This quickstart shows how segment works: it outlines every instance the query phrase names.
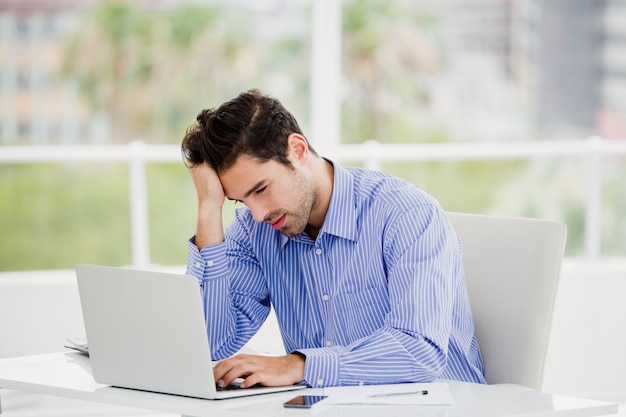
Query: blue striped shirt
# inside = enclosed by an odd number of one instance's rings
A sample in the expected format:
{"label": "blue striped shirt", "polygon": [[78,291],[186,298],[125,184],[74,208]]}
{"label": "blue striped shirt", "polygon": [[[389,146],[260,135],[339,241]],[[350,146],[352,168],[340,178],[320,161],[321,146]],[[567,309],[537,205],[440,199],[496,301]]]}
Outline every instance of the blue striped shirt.
{"label": "blue striped shirt", "polygon": [[289,239],[265,223],[256,222],[247,208],[239,208],[225,233],[225,242],[197,249],[192,238],[189,242],[188,273],[198,277],[204,299],[210,344],[215,360],[233,355],[256,333],[270,312],[270,304],[274,307],[286,352],[302,352],[306,357],[304,374],[305,382],[312,387],[409,382],[426,382],[441,378],[484,383],[482,359],[473,332],[473,323],[461,261],[462,251],[459,240],[438,202],[419,188],[400,179],[378,172],[355,168],[343,168],[335,164],[333,192],[325,220],[315,242],[306,233]]}

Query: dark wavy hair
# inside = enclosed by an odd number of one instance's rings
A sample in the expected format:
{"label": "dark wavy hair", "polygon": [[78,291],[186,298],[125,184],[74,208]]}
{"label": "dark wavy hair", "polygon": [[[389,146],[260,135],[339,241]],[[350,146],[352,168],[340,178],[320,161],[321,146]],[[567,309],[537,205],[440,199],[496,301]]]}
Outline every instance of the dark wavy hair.
{"label": "dark wavy hair", "polygon": [[[222,104],[216,109],[204,109],[198,115],[195,123],[188,128],[182,142],[181,148],[184,160],[189,167],[207,162],[216,172],[221,173],[233,166],[239,157],[245,154],[264,162],[274,159],[282,164],[291,166],[288,156],[287,138],[292,132],[304,136],[294,116],[276,99],[263,94],[257,88],[241,93],[235,98]],[[316,152],[309,145],[311,152]]]}

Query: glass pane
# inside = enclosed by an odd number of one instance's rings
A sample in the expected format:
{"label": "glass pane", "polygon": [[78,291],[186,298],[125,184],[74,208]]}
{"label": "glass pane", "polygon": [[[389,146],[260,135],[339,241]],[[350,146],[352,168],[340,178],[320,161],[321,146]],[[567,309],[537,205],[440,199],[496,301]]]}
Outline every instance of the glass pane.
{"label": "glass pane", "polygon": [[0,165],[0,231],[0,270],[72,269],[78,262],[114,265],[130,264],[130,246],[128,187],[128,170],[124,164],[40,164],[36,165]]}
{"label": "glass pane", "polygon": [[607,157],[603,166],[604,184],[602,206],[602,251],[604,255],[624,257],[626,256],[626,174],[626,157]]}
{"label": "glass pane", "polygon": [[61,74],[64,82],[74,86],[91,124],[98,124],[106,142],[126,142],[134,140],[156,143],[179,143],[186,127],[193,122],[201,109],[215,106],[249,88],[258,88],[267,93],[281,98],[303,121],[307,122],[310,21],[310,7],[308,2],[265,2],[247,1],[202,3],[184,1],[154,8],[150,3],[124,2],[98,2],[94,8],[79,14],[61,49],[62,69]]}
{"label": "glass pane", "polygon": [[151,259],[152,263],[164,265],[186,265],[187,251],[187,240],[195,233],[196,215],[196,202],[195,191],[189,174],[182,163],[178,164],[149,164],[147,171],[149,216],[150,222],[150,239]]}
{"label": "glass pane", "polygon": [[485,214],[553,219],[567,223],[568,231],[566,250],[566,256],[580,255],[584,249],[585,195],[584,173],[578,169],[580,165],[579,158],[569,160],[550,159],[535,161],[512,160],[508,161],[433,162],[403,163],[393,163],[385,164],[384,171],[403,178],[421,187],[436,198],[445,210]]}

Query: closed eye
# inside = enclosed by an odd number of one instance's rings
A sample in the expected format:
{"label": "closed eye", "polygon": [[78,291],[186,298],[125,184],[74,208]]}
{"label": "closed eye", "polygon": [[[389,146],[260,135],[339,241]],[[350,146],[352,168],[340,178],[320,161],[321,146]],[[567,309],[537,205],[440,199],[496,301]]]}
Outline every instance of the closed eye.
{"label": "closed eye", "polygon": [[236,204],[240,204],[244,203],[240,200],[234,199],[228,197],[226,198],[230,201],[233,201],[235,205]]}
{"label": "closed eye", "polygon": [[264,186],[260,188],[255,191],[255,194],[260,194],[266,190],[267,188],[267,186]]}

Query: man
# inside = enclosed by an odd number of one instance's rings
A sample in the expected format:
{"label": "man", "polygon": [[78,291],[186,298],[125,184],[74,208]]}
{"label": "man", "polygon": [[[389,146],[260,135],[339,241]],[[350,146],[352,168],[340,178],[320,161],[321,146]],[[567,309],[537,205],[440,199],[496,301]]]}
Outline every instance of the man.
{"label": "man", "polygon": [[[473,331],[473,324],[461,261],[462,251],[457,237],[440,205],[424,191],[400,179],[374,171],[344,168],[316,153],[302,133],[295,118],[277,100],[252,89],[215,109],[203,110],[183,138],[182,151],[198,195],[198,218],[196,235],[189,241],[188,273],[198,277],[205,303],[209,339],[215,359],[223,359],[214,368],[217,383],[224,386],[237,377],[246,377],[242,386],[305,383],[313,387],[429,381],[442,378],[484,383],[482,360]],[[270,312],[270,304],[274,307],[287,355],[277,357],[234,355],[258,330]],[[226,197],[243,203],[225,233],[222,224],[222,207]]]}

